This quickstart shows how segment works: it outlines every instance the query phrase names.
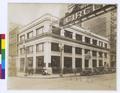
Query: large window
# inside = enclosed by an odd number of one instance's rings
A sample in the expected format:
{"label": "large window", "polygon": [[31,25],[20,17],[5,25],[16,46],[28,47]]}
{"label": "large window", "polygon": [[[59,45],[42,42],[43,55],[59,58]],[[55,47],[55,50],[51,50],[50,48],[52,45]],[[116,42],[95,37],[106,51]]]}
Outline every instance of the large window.
{"label": "large window", "polygon": [[78,34],[76,34],[76,40],[82,41],[82,35]]}
{"label": "large window", "polygon": [[97,55],[97,51],[92,51],[92,56],[96,57]]}
{"label": "large window", "polygon": [[72,71],[72,57],[64,57],[64,72],[67,73],[71,73]]}
{"label": "large window", "polygon": [[105,48],[107,48],[107,43],[105,43]]}
{"label": "large window", "polygon": [[76,68],[82,68],[82,59],[80,58],[75,58],[75,64]]}
{"label": "large window", "polygon": [[89,49],[85,49],[84,53],[86,54],[90,53],[90,50]]}
{"label": "large window", "polygon": [[40,43],[36,45],[36,52],[42,52],[44,49],[44,43]]}
{"label": "large window", "polygon": [[93,59],[92,61],[92,65],[93,67],[97,67],[97,60]]}
{"label": "large window", "polygon": [[27,50],[28,55],[29,53],[33,53],[33,46],[29,46],[28,45]]}
{"label": "large window", "polygon": [[104,53],[104,57],[107,58],[107,53]]}
{"label": "large window", "polygon": [[103,61],[101,60],[99,60],[99,66],[103,66]]}
{"label": "large window", "polygon": [[43,28],[44,26],[41,27],[36,29],[36,35],[39,35],[43,33]]}
{"label": "large window", "polygon": [[72,32],[65,30],[64,32],[64,36],[70,38],[72,38]]}
{"label": "large window", "polygon": [[89,66],[89,60],[85,60],[85,68],[88,68]]}
{"label": "large window", "polygon": [[25,35],[21,35],[20,37],[20,41],[24,41],[25,39]]}
{"label": "large window", "polygon": [[99,57],[103,57],[103,53],[101,52],[99,52]]}
{"label": "large window", "polygon": [[82,54],[82,48],[76,47],[75,49],[75,53],[78,54]]}
{"label": "large window", "polygon": [[101,41],[99,41],[99,46],[102,47],[103,47],[103,42]]}
{"label": "large window", "polygon": [[52,27],[52,33],[58,35],[60,35],[61,31],[61,29],[57,27],[53,26]]}
{"label": "large window", "polygon": [[85,37],[85,43],[91,44],[90,43],[90,38],[89,37]]}
{"label": "large window", "polygon": [[53,43],[52,41],[51,46],[51,51],[59,51],[59,43]]}
{"label": "large window", "polygon": [[51,56],[51,62],[52,72],[55,73],[59,73],[60,71],[60,56]]}
{"label": "large window", "polygon": [[29,39],[33,37],[33,31],[32,31],[28,33],[27,34],[27,39]]}
{"label": "large window", "polygon": [[42,73],[42,72],[44,65],[44,56],[37,56],[36,59],[36,73]]}
{"label": "large window", "polygon": [[64,52],[67,53],[72,53],[72,46],[64,45]]}
{"label": "large window", "polygon": [[93,41],[92,39],[93,45],[97,45],[97,40],[93,39]]}
{"label": "large window", "polygon": [[28,68],[31,68],[32,70],[33,64],[33,57],[29,57],[27,58],[28,64]]}

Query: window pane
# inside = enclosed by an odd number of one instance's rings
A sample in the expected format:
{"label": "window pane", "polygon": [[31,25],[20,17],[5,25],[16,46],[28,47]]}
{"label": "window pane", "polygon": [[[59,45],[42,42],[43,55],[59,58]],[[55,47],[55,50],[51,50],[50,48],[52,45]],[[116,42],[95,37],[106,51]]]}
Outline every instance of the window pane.
{"label": "window pane", "polygon": [[78,68],[82,68],[82,59],[80,58],[76,58],[75,61],[76,64],[74,65]]}
{"label": "window pane", "polygon": [[33,53],[33,46],[28,46],[27,49],[27,53]]}
{"label": "window pane", "polygon": [[107,53],[104,53],[104,57],[107,58]]}
{"label": "window pane", "polygon": [[64,32],[65,37],[72,38],[72,32],[70,32],[66,30]]}
{"label": "window pane", "polygon": [[64,45],[64,52],[67,53],[72,53],[72,46]]}
{"label": "window pane", "polygon": [[90,43],[90,38],[86,37],[85,38],[85,43],[91,44]]}
{"label": "window pane", "polygon": [[75,53],[78,54],[82,54],[82,48],[76,47],[75,49]]}
{"label": "window pane", "polygon": [[51,51],[59,51],[59,44],[57,43],[51,43]]}
{"label": "window pane", "polygon": [[82,35],[76,34],[76,40],[82,41]]}
{"label": "window pane", "polygon": [[96,56],[95,57],[97,56],[97,51],[92,51],[92,56]]}
{"label": "window pane", "polygon": [[33,31],[28,33],[27,34],[27,38],[29,39],[33,37]]}
{"label": "window pane", "polygon": [[97,67],[97,60],[93,59],[92,61],[92,65],[93,67]]}
{"label": "window pane", "polygon": [[103,53],[101,52],[99,52],[99,57],[103,57]]}
{"label": "window pane", "polygon": [[97,45],[97,40],[93,39],[92,41],[94,45]]}
{"label": "window pane", "polygon": [[85,49],[85,54],[89,53],[91,51],[89,49]]}
{"label": "window pane", "polygon": [[40,52],[43,51],[44,47],[44,44],[42,43],[38,44],[36,46],[36,52]]}
{"label": "window pane", "polygon": [[103,66],[103,64],[102,60],[99,60],[99,66]]}
{"label": "window pane", "polygon": [[57,27],[53,26],[52,27],[52,33],[57,34],[55,35],[60,35],[61,31],[61,29]]}
{"label": "window pane", "polygon": [[36,30],[36,35],[39,35],[43,33],[43,26],[37,29]]}
{"label": "window pane", "polygon": [[105,48],[107,48],[107,43],[105,43]]}
{"label": "window pane", "polygon": [[85,66],[86,68],[89,67],[89,60],[85,60]]}
{"label": "window pane", "polygon": [[103,47],[103,42],[99,41],[99,46],[102,47]]}

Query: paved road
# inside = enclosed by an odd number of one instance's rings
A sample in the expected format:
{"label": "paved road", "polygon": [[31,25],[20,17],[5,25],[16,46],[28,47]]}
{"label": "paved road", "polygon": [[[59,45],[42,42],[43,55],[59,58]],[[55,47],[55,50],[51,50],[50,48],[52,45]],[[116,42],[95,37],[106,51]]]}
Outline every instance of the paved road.
{"label": "paved road", "polygon": [[57,89],[62,90],[116,90],[116,74],[107,74],[103,75],[90,76],[74,77],[68,77],[60,78],[46,79],[40,78],[42,79],[36,78],[28,78],[12,77],[8,77],[8,89],[22,89],[20,90],[25,89],[23,90],[27,89],[30,89],[37,90],[35,89],[46,90],[50,89],[59,90]]}

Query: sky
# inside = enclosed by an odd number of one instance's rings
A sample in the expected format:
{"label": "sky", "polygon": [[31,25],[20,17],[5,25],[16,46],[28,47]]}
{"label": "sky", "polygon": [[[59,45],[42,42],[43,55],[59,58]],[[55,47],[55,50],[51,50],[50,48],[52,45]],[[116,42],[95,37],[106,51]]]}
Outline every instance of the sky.
{"label": "sky", "polygon": [[17,4],[19,3],[16,3],[12,4],[14,3],[9,3],[8,6],[8,23],[13,24],[18,24],[23,26],[38,18],[46,13],[49,13],[53,15],[54,16],[59,17],[59,18],[64,16],[66,11],[67,11],[67,4],[40,4],[36,3],[38,4],[32,3],[33,4],[27,3],[25,4],[21,3]]}

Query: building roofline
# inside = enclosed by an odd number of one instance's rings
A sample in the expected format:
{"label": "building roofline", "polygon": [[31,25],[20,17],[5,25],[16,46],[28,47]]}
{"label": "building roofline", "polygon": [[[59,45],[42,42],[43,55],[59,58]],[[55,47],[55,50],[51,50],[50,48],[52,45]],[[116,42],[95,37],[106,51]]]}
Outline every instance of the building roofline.
{"label": "building roofline", "polygon": [[102,39],[108,41],[110,40],[107,38],[94,33],[89,30],[85,29],[81,27],[75,26],[77,25],[73,25],[69,27],[69,28],[80,31],[83,33],[93,36],[97,38]]}
{"label": "building roofline", "polygon": [[22,27],[19,31],[19,33],[23,32],[23,31],[32,26],[39,22],[44,20],[45,21],[46,21],[45,18],[50,18],[51,21],[51,18],[55,18],[55,19],[59,20],[59,18],[55,16],[51,15],[53,14],[47,13],[34,20]]}

